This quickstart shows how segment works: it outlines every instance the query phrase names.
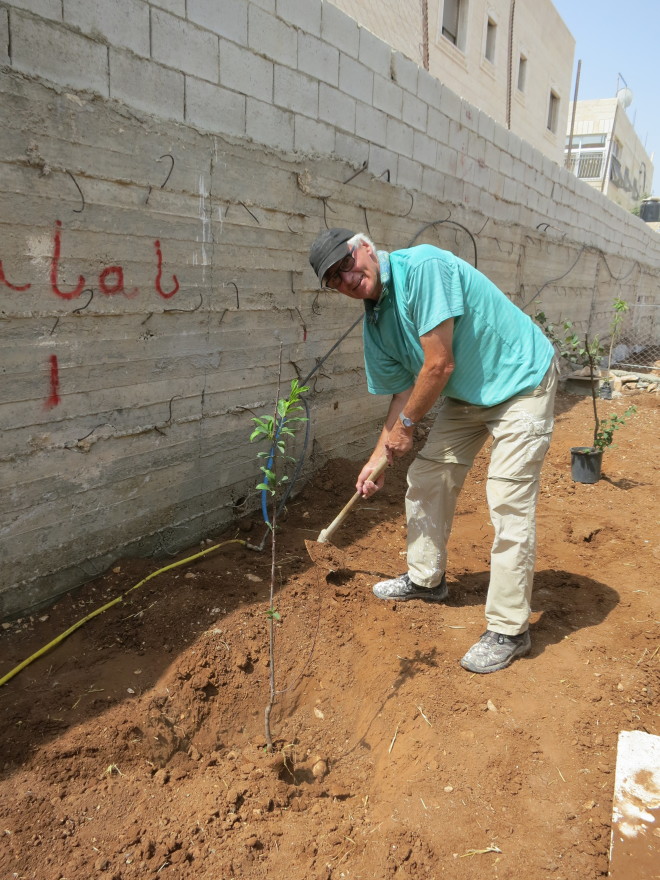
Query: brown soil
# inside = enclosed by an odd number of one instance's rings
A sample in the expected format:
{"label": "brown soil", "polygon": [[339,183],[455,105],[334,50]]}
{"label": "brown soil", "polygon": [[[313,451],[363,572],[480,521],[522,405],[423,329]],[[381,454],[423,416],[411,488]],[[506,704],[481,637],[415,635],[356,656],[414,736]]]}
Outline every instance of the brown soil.
{"label": "brown soil", "polygon": [[[542,479],[531,654],[492,676],[468,675],[457,661],[483,631],[491,530],[484,498],[486,457],[480,457],[462,494],[451,543],[448,603],[442,606],[380,602],[370,592],[379,575],[396,575],[404,569],[403,466],[390,473],[383,493],[357,506],[333,538],[347,566],[332,574],[310,562],[303,543],[328,524],[354,491],[356,463],[332,461],[291,505],[279,539],[276,668],[280,696],[271,716],[277,752],[266,753],[263,721],[269,675],[266,617],[270,556],[230,543],[199,561],[158,575],[23,670],[0,690],[2,751],[0,876],[52,880],[158,878],[306,880],[321,878],[542,878],[591,880],[607,873],[617,733],[623,729],[658,731],[659,676],[657,579],[658,401],[653,394],[636,393],[637,415],[616,435],[617,446],[605,454],[604,478],[592,487],[571,482],[568,447],[590,442],[590,400],[560,396],[557,427]],[[127,590],[159,566],[151,560],[125,560],[105,575],[36,616],[3,625],[2,675],[89,612]],[[237,536],[260,541],[264,528],[256,516]],[[626,398],[602,406],[621,414],[630,402]]]}

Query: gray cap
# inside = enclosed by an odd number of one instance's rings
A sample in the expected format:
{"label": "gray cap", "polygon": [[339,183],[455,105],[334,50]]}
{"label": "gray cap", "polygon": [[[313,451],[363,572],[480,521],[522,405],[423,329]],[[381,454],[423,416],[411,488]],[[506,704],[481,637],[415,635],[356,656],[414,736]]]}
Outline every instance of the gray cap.
{"label": "gray cap", "polygon": [[356,233],[345,228],[332,228],[319,234],[311,246],[309,254],[309,262],[317,275],[321,284],[329,268],[350,253],[350,249],[347,243]]}

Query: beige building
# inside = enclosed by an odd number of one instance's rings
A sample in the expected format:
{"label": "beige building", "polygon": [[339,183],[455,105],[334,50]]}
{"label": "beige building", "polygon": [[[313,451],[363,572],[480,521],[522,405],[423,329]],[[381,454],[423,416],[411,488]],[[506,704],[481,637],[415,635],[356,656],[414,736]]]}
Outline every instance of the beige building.
{"label": "beige building", "polygon": [[619,98],[577,101],[575,119],[572,139],[569,129],[566,141],[566,165],[579,177],[627,210],[632,210],[652,190],[653,176],[653,164],[627,115],[625,104],[630,93],[623,89]]}
{"label": "beige building", "polygon": [[575,41],[550,0],[391,0],[331,0],[334,4],[380,38],[422,66],[451,89],[559,164],[563,163],[564,139],[568,118]]}

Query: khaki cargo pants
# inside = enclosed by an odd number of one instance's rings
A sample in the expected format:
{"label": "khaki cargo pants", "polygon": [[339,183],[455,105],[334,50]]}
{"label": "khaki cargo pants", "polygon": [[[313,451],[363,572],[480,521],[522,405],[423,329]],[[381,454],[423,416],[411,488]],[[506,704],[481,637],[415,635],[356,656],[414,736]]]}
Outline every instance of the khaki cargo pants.
{"label": "khaki cargo pants", "polygon": [[535,559],[536,539],[535,511],[537,502],[541,467],[551,438],[558,369],[554,359],[543,380],[533,392],[519,395],[493,407],[479,407],[446,397],[442,402],[426,444],[409,469],[406,508],[408,527],[408,573],[413,583],[430,588],[439,584],[447,563],[447,546],[458,496],[468,471],[489,435],[493,438],[486,490],[491,519],[495,534],[491,552],[491,573],[486,605],[487,629],[512,636],[525,631],[528,625]]}

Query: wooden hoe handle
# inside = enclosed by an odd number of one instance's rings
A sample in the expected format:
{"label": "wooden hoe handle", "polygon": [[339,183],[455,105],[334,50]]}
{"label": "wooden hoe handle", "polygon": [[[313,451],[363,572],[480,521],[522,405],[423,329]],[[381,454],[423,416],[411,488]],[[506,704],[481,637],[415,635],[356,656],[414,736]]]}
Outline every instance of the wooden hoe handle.
{"label": "wooden hoe handle", "polygon": [[[358,491],[353,496],[327,528],[323,529],[316,540],[321,543],[325,543],[343,521],[351,509],[358,500],[363,497]],[[370,475],[369,479],[374,481],[380,477],[388,465],[387,457],[383,456],[378,462],[376,466]]]}

